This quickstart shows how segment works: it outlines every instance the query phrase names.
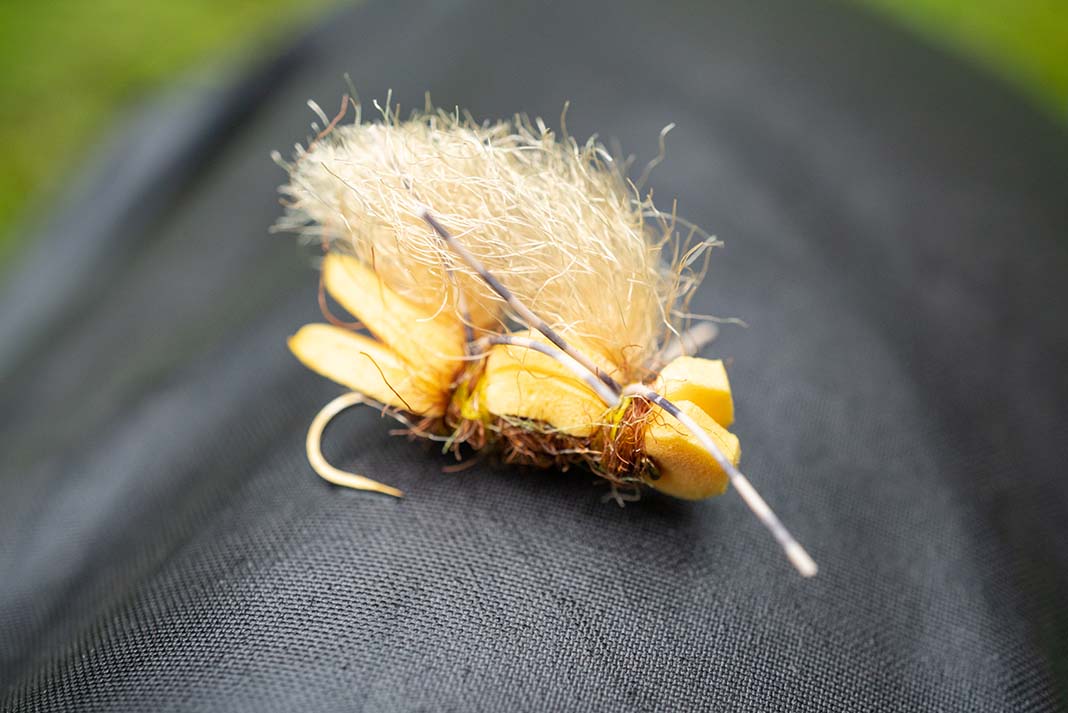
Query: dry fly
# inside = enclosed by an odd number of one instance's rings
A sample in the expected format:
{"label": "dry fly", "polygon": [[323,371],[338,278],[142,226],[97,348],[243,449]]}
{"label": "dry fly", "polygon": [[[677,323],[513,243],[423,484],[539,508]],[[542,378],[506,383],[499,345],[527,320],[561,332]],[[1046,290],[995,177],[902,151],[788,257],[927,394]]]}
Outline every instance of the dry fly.
{"label": "dry fly", "polygon": [[[324,407],[311,424],[306,443],[310,464],[325,480],[347,487],[401,497],[397,489],[328,464],[319,447],[325,427],[339,412],[356,404],[371,405],[401,422],[408,434],[436,441],[459,458],[461,447],[497,449],[506,462],[565,469],[580,464],[607,481],[620,504],[648,486],[673,496],[695,500],[720,495],[730,484],[778,541],[800,574],[812,577],[818,568],[737,467],[741,446],[728,428],[734,419],[732,394],[722,361],[693,357],[715,332],[706,321],[691,326],[686,304],[703,276],[712,238],[653,204],[651,195],[626,178],[629,163],[615,159],[595,137],[583,143],[568,135],[563,115],[559,136],[541,121],[518,116],[506,121],[479,124],[466,115],[427,108],[404,121],[389,100],[374,121],[365,121],[355,100],[355,122],[342,125],[349,103],[347,96],[332,121],[311,101],[322,123],[307,146],[297,145],[292,163],[274,158],[290,174],[281,190],[287,213],[276,227],[301,234],[325,247],[319,300],[329,323],[304,325],[288,342],[301,363],[350,390]],[[345,323],[328,312],[324,290],[359,321]]]}

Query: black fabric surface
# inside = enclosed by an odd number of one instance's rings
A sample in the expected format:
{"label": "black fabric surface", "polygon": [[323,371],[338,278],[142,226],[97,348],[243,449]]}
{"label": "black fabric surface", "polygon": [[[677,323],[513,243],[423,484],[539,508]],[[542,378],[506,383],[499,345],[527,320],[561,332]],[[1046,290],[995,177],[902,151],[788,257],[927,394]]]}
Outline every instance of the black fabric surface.
{"label": "black fabric surface", "polygon": [[[1066,437],[1068,264],[1068,137],[1010,91],[852,8],[791,2],[506,4],[489,1],[379,3],[340,14],[227,100],[204,94],[152,115],[63,214],[20,272],[9,278],[1,307],[0,454],[0,710],[110,710],[1055,710],[1068,673]],[[678,123],[653,184],[662,201],[678,195],[681,212],[725,239],[694,310],[747,319],[750,329],[726,327],[708,354],[730,359],[746,472],[823,567],[816,580],[801,580],[734,494],[701,504],[652,496],[625,509],[603,504],[589,477],[482,465],[453,475],[434,451],[387,434],[393,425],[371,412],[348,413],[329,431],[329,458],[408,492],[404,501],[340,491],[315,478],[305,461],[302,441],[311,416],[339,389],[301,368],[284,347],[285,336],[318,316],[310,257],[288,236],[269,235],[283,176],[267,155],[308,135],[307,97],[336,108],[347,71],[363,95],[421,106],[423,90],[485,118],[526,111],[554,119],[570,98],[569,130],[582,137],[596,131],[649,160],[662,125]]]}

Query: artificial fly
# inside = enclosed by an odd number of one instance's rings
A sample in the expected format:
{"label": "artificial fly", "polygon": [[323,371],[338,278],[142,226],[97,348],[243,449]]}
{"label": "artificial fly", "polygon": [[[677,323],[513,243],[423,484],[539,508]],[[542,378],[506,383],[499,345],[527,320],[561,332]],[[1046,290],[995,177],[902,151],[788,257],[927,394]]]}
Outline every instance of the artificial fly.
{"label": "artificial fly", "polygon": [[324,126],[306,148],[298,144],[292,164],[273,156],[289,173],[289,183],[281,188],[287,215],[275,227],[299,233],[325,246],[321,287],[359,321],[347,324],[330,315],[320,297],[329,324],[307,324],[289,339],[289,347],[305,366],[351,390],[326,405],[311,423],[306,443],[309,462],[318,475],[337,485],[401,497],[400,490],[330,465],[320,452],[325,426],[341,411],[357,404],[371,405],[401,422],[410,435],[440,442],[444,451],[460,455],[462,447],[498,449],[506,462],[565,469],[580,464],[607,481],[617,502],[633,499],[645,485],[679,498],[697,500],[722,494],[730,484],[775,538],[803,577],[817,574],[816,564],[739,470],[740,442],[728,429],[734,418],[733,399],[723,362],[693,356],[715,335],[715,326],[702,321],[690,327],[686,305],[703,276],[713,238],[654,206],[650,195],[625,177],[630,163],[617,160],[594,138],[581,144],[567,134],[563,115],[561,139],[542,122],[521,117],[488,124],[428,107],[403,121],[388,100],[377,121],[365,122],[357,101],[355,123],[341,125],[349,97],[332,121],[311,101]]}

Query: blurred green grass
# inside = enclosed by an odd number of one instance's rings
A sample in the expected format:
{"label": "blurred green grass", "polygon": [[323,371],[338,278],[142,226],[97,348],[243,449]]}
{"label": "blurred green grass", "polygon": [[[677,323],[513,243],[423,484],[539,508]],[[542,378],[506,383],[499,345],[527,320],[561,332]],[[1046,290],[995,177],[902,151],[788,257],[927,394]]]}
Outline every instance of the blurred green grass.
{"label": "blurred green grass", "polygon": [[5,159],[0,165],[0,265],[9,260],[20,241],[14,230],[29,208],[37,214],[48,210],[43,201],[56,193],[119,113],[175,77],[207,63],[247,60],[285,38],[282,33],[310,20],[332,0],[48,0],[44,2],[16,2],[0,2],[0,145],[4,147]]}
{"label": "blurred green grass", "polygon": [[1068,121],[1068,3],[1064,0],[858,0],[864,4],[907,26],[933,43],[942,45],[978,63],[1015,84],[1063,123]]}
{"label": "blurred green grass", "polygon": [[[5,147],[5,161],[0,164],[0,265],[9,260],[20,240],[14,228],[27,211],[44,212],[47,197],[56,193],[117,114],[176,76],[207,63],[246,58],[268,48],[297,22],[309,20],[332,0],[53,0],[46,2],[2,2],[0,9],[0,145]],[[853,0],[890,16],[928,37],[980,62],[1022,87],[1034,100],[1063,118],[1068,115],[1068,3],[1062,0]]]}

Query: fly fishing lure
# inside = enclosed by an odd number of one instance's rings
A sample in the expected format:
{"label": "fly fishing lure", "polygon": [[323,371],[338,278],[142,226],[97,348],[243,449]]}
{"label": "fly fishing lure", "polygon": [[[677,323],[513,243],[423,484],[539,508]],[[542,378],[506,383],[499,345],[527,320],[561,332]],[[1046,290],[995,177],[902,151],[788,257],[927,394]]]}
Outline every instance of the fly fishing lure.
{"label": "fly fishing lure", "polygon": [[[324,127],[306,148],[298,144],[291,164],[274,155],[290,179],[281,189],[287,213],[277,226],[320,242],[325,247],[319,298],[329,324],[307,324],[289,339],[289,347],[305,366],[351,390],[328,404],[312,422],[307,437],[307,457],[316,472],[331,483],[400,497],[398,489],[331,466],[320,453],[322,432],[336,414],[356,404],[369,404],[400,421],[411,435],[440,442],[445,452],[496,447],[506,462],[565,469],[580,464],[610,483],[612,496],[623,503],[646,485],[678,498],[701,499],[722,494],[730,483],[773,535],[802,576],[813,576],[818,568],[737,467],[741,446],[729,428],[735,414],[724,363],[692,356],[714,331],[704,322],[690,329],[686,305],[703,275],[712,240],[670,213],[661,212],[626,176],[628,164],[615,160],[594,137],[583,144],[568,136],[563,116],[561,138],[541,121],[521,117],[488,124],[428,107],[404,121],[389,101],[377,121],[365,122],[355,101],[356,122],[340,126],[348,101],[331,122],[312,101]],[[323,290],[360,321],[346,324],[329,314]]]}

